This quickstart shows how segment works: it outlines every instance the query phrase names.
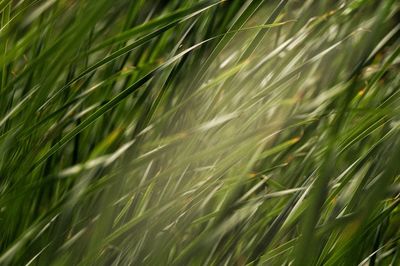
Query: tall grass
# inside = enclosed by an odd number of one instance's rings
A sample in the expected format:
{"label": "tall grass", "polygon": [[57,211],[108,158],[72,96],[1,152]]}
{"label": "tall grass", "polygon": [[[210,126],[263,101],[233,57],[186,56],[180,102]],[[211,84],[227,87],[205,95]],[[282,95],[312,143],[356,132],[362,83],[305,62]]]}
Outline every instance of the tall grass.
{"label": "tall grass", "polygon": [[400,89],[400,45],[399,2],[395,0],[300,1],[290,0],[200,0],[145,1],[141,0],[0,0],[0,265],[400,265]]}

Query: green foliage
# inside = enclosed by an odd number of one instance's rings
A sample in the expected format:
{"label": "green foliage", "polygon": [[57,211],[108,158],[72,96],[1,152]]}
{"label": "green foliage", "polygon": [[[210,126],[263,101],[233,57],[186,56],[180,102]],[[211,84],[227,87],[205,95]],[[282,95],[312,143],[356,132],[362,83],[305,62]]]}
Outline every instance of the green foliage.
{"label": "green foliage", "polygon": [[274,0],[198,0],[145,1],[141,0],[1,0],[0,61],[0,265],[400,265],[400,101],[400,28],[399,23],[400,3],[395,0],[318,1]]}

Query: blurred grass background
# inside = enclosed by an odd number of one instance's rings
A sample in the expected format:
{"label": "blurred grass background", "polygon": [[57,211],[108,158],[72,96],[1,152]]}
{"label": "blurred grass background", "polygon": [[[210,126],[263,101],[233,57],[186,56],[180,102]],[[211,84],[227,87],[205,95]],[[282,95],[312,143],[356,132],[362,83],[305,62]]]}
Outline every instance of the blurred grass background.
{"label": "blurred grass background", "polygon": [[0,0],[1,19],[0,46],[0,265],[395,265],[400,265],[400,181],[400,102],[400,2],[395,0],[304,0],[201,0],[146,1],[142,0]]}

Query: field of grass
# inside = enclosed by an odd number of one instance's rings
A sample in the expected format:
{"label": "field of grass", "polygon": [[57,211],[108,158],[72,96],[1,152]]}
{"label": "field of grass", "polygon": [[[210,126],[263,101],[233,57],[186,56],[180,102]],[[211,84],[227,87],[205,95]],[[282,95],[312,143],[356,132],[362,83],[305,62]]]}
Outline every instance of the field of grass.
{"label": "field of grass", "polygon": [[400,265],[400,2],[395,0],[23,0],[0,0],[0,265],[294,265]]}

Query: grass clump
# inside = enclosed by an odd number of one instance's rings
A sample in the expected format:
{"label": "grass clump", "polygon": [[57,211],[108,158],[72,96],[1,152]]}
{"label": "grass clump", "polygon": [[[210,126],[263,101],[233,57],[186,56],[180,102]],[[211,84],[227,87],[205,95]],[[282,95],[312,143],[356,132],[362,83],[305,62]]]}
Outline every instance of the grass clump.
{"label": "grass clump", "polygon": [[400,154],[399,99],[400,33],[398,1],[355,0],[351,1],[174,0],[170,1],[48,0],[23,1],[1,0],[1,6],[0,50],[0,265],[400,265],[399,164]]}

